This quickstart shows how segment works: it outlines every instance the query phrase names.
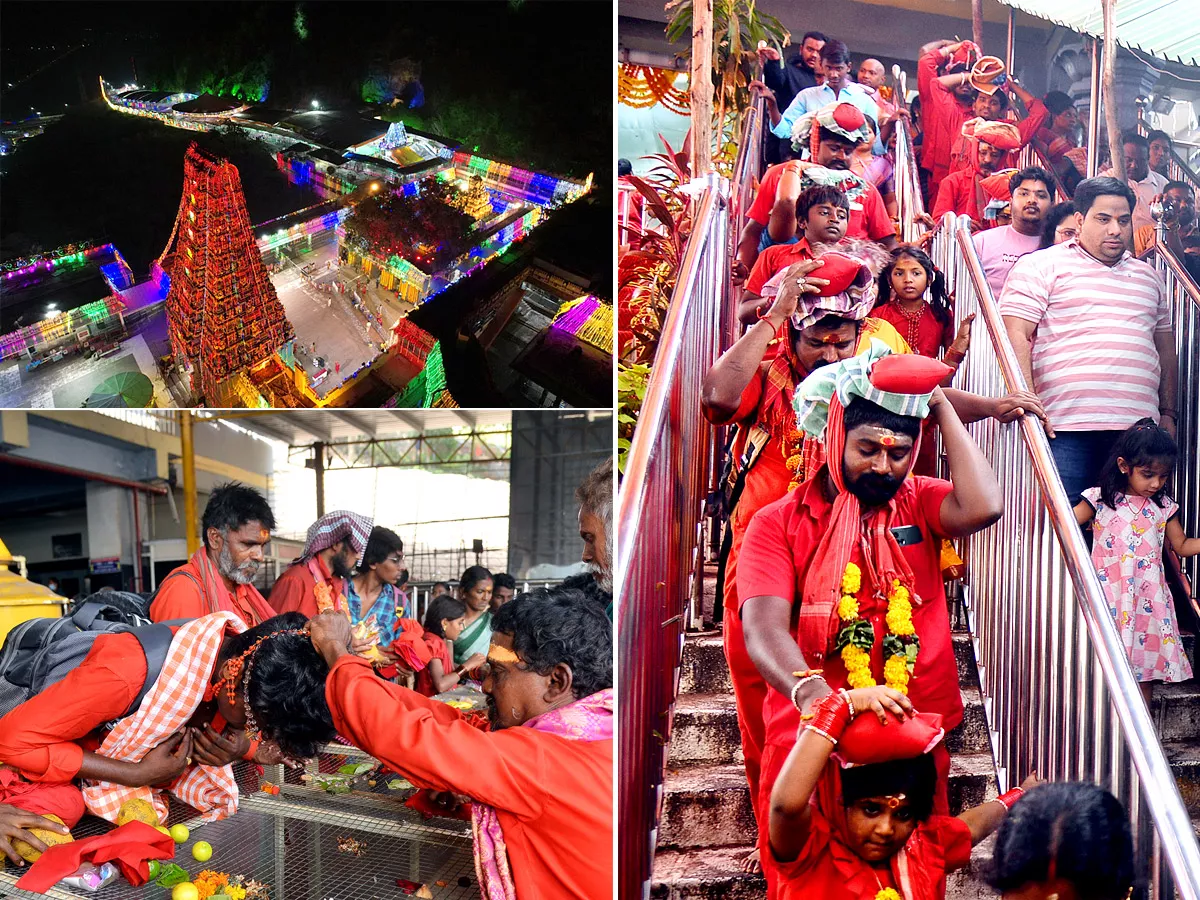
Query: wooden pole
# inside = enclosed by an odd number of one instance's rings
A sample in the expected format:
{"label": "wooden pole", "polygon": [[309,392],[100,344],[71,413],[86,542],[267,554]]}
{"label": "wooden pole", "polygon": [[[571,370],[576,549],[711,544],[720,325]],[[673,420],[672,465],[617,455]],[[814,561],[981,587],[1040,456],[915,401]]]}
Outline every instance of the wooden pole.
{"label": "wooden pole", "polygon": [[1093,178],[1099,173],[1099,142],[1100,138],[1099,117],[1101,98],[1101,73],[1103,65],[1102,58],[1101,39],[1091,39],[1091,65],[1089,89],[1090,93],[1090,101],[1088,117],[1087,154],[1087,178]]}
{"label": "wooden pole", "polygon": [[199,547],[195,462],[193,420],[191,410],[181,410],[179,414],[181,444],[185,518],[185,535],[187,550],[190,557]]}
{"label": "wooden pole", "polygon": [[713,0],[696,0],[693,4],[693,26],[690,89],[691,121],[691,173],[694,178],[705,176],[712,170],[712,157],[713,82],[712,77],[713,34]]}
{"label": "wooden pole", "polygon": [[1127,175],[1124,164],[1123,149],[1120,142],[1120,132],[1115,92],[1116,35],[1115,14],[1116,0],[1103,0],[1104,40],[1102,87],[1103,104],[1108,136],[1108,142],[1114,175],[1118,180],[1126,181]]}
{"label": "wooden pole", "polygon": [[972,22],[973,40],[980,48],[984,48],[982,0],[972,0]]}
{"label": "wooden pole", "polygon": [[1014,55],[1015,9],[1010,6],[1008,9],[1008,24],[1005,65],[1007,74],[1011,77],[1013,73]]}

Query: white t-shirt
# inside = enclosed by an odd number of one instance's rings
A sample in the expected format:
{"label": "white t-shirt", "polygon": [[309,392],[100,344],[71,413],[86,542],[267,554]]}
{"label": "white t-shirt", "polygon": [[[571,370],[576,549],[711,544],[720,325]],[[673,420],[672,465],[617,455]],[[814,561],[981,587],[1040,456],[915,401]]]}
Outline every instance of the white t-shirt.
{"label": "white t-shirt", "polygon": [[[1146,178],[1137,182],[1130,181],[1129,185],[1137,197],[1137,202],[1132,214],[1132,226],[1134,230],[1145,225],[1152,225],[1154,221],[1150,213],[1150,203],[1155,196],[1162,193],[1169,181],[1166,177],[1150,169]],[[1114,172],[1111,168],[1100,174],[1112,176]]]}
{"label": "white t-shirt", "polygon": [[1020,233],[1011,225],[983,230],[972,237],[994,298],[999,299],[1010,270],[1020,257],[1038,250],[1041,236],[1027,236]]}

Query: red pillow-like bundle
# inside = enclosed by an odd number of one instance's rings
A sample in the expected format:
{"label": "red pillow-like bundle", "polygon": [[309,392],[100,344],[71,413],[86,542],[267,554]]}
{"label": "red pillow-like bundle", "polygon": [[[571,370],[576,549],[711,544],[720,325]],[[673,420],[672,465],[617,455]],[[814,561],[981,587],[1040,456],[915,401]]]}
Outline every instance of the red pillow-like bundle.
{"label": "red pillow-like bundle", "polygon": [[836,296],[845,292],[855,285],[864,286],[870,282],[873,277],[869,268],[860,260],[839,252],[829,252],[817,257],[823,261],[823,265],[812,272],[812,277],[825,279],[830,283],[821,288],[819,296]]}
{"label": "red pillow-like bundle", "polygon": [[910,719],[898,720],[889,713],[887,717],[887,725],[882,725],[875,714],[869,712],[860,715],[846,728],[837,746],[837,754],[843,767],[873,764],[918,757],[931,751],[944,738],[943,718],[940,714],[920,713]]}
{"label": "red pillow-like bundle", "polygon": [[938,360],[914,354],[892,354],[879,360],[871,370],[870,379],[873,386],[889,393],[914,395],[929,394],[954,370]]}

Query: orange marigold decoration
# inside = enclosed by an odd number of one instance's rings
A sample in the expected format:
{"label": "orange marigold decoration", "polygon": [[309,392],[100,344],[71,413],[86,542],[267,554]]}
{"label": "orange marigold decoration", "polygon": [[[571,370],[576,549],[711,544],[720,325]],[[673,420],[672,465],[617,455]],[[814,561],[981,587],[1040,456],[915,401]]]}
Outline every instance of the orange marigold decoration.
{"label": "orange marigold decoration", "polygon": [[688,115],[690,111],[689,93],[674,88],[674,81],[677,76],[676,72],[651,66],[627,63],[620,65],[618,73],[618,99],[621,104],[635,108],[647,108],[660,103],[669,110],[681,115]]}

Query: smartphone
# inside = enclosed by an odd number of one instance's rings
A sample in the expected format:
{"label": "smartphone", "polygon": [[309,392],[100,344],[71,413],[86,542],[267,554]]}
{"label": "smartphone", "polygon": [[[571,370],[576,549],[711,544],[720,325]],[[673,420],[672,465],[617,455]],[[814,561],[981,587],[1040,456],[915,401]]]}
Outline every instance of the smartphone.
{"label": "smartphone", "polygon": [[903,547],[915,545],[921,543],[923,539],[920,527],[913,525],[893,527],[890,531],[895,538],[899,546]]}

